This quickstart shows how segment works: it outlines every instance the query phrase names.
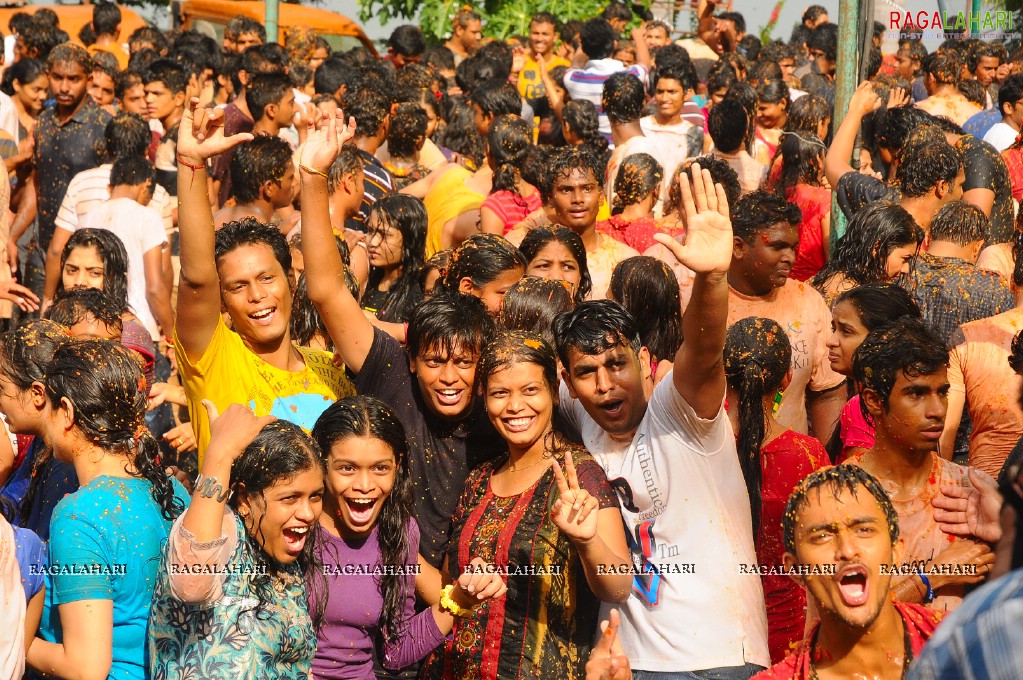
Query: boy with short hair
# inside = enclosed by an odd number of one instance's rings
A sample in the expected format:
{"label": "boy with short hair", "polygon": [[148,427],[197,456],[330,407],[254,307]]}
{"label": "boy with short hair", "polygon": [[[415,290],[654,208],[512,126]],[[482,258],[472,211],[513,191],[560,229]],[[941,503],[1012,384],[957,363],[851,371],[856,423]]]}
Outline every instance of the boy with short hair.
{"label": "boy with short hair", "polygon": [[153,62],[142,75],[146,96],[146,104],[150,118],[159,121],[164,131],[155,154],[156,181],[173,197],[177,193],[176,178],[177,169],[176,150],[179,124],[183,114],[186,96],[185,92],[188,84],[188,75],[181,65],[170,59],[160,59]]}
{"label": "boy with short hair", "polygon": [[[218,229],[227,223],[251,217],[265,224],[271,224],[276,211],[289,206],[294,198],[294,177],[295,173],[290,145],[278,136],[257,135],[255,139],[243,143],[236,148],[231,160],[231,170],[233,194],[237,204],[220,209],[215,215],[214,224]],[[281,229],[286,234],[291,224]]]}
{"label": "boy with short hair", "polygon": [[[272,136],[278,136],[281,130],[292,126],[295,110],[295,94],[289,77],[281,72],[256,75],[251,81],[247,89],[247,100],[254,122],[252,132],[257,135],[264,134]],[[303,138],[306,130],[301,130]]]}

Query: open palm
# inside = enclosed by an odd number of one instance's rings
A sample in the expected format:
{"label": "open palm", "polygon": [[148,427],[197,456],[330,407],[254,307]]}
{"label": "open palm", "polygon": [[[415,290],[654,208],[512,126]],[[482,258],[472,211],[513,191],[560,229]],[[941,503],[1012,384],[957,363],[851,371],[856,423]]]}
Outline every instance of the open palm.
{"label": "open palm", "polygon": [[222,109],[211,109],[200,107],[198,98],[192,98],[186,107],[179,125],[179,132],[177,144],[177,154],[181,157],[203,163],[208,159],[254,138],[251,133],[240,133],[227,137],[224,132],[224,114]]}
{"label": "open palm", "polygon": [[682,173],[679,179],[682,196],[682,204],[686,219],[686,232],[684,244],[665,234],[656,234],[655,239],[669,249],[679,262],[696,273],[727,272],[731,263],[733,248],[733,235],[727,199],[722,185],[714,183],[709,171],[700,168],[698,162],[692,165],[692,184],[686,174]]}
{"label": "open palm", "polygon": [[350,117],[346,125],[343,112],[339,110],[334,115],[326,117],[317,124],[310,120],[308,137],[302,149],[300,159],[301,165],[311,168],[320,172],[327,173],[331,165],[338,155],[342,146],[352,139],[355,135],[356,125],[354,117]]}

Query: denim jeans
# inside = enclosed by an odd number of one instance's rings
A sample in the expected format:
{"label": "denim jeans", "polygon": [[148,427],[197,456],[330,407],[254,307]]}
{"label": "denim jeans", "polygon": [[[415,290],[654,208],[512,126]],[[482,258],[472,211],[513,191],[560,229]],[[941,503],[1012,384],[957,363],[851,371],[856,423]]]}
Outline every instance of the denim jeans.
{"label": "denim jeans", "polygon": [[747,663],[743,666],[729,667],[723,667],[693,671],[661,672],[638,670],[633,670],[633,680],[747,680],[765,668],[761,666]]}

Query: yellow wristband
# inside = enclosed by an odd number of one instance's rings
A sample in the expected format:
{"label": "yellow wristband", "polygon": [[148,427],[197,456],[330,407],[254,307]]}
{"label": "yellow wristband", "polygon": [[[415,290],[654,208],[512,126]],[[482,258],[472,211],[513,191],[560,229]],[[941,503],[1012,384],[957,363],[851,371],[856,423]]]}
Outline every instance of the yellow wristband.
{"label": "yellow wristband", "polygon": [[459,617],[464,617],[471,614],[473,610],[461,607],[451,598],[450,594],[454,587],[453,583],[441,589],[439,604],[442,610],[446,610],[454,616]]}

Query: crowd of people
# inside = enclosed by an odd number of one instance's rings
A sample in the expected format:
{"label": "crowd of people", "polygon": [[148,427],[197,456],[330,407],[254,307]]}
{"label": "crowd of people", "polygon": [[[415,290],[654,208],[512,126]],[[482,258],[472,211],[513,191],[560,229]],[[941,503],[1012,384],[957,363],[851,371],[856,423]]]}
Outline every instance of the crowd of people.
{"label": "crowd of people", "polygon": [[449,40],[429,47],[418,25],[396,27],[381,58],[362,47],[341,53],[306,27],[286,27],[278,43],[253,19],[233,18],[220,41],[200,31],[143,28],[124,36],[116,3],[93,4],[93,22],[70,37],[50,9],[12,16],[0,89],[0,148],[10,179],[0,185],[0,498],[0,678],[234,679],[385,678],[605,680],[1019,677],[1023,558],[1023,51],[960,34],[928,52],[916,27],[902,26],[894,54],[882,52],[886,28],[876,23],[862,81],[843,111],[834,110],[839,31],[822,6],[807,7],[789,40],[759,41],[740,14],[701,0],[695,36],[617,1],[583,22],[539,12],[521,37],[484,39],[486,17],[468,6],[456,11]]}

